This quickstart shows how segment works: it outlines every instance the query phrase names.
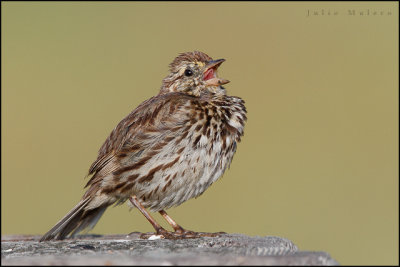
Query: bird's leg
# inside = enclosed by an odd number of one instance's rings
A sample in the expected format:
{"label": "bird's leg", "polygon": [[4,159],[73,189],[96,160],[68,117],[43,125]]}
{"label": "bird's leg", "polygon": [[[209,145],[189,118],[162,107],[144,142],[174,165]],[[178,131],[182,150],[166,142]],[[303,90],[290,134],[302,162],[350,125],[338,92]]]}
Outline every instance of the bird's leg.
{"label": "bird's leg", "polygon": [[159,211],[159,212],[163,217],[172,227],[175,231],[174,236],[179,239],[182,238],[182,239],[187,238],[209,237],[216,237],[227,233],[223,232],[213,233],[197,232],[186,230],[178,224],[163,210]]}
{"label": "bird's leg", "polygon": [[147,220],[151,223],[155,230],[157,235],[163,235],[163,236],[167,235],[168,231],[164,229],[161,225],[158,224],[155,220],[148,212],[139,201],[136,196],[133,196],[129,198],[130,202],[145,216]]}
{"label": "bird's leg", "polygon": [[159,211],[159,212],[163,217],[172,227],[175,231],[175,232],[180,233],[184,233],[186,230],[176,223],[164,210]]}
{"label": "bird's leg", "polygon": [[192,231],[186,230],[178,224],[163,210],[159,211],[159,212],[163,217],[172,227],[175,231],[173,234],[176,239],[194,238],[199,237],[199,233],[197,233]]}
{"label": "bird's leg", "polygon": [[[155,220],[148,212],[139,201],[136,196],[129,197],[129,201],[141,212],[152,225],[154,227],[156,235],[160,235],[167,239],[184,239],[188,238],[209,237],[213,237],[220,236],[224,232],[214,233],[195,232],[186,230],[179,225],[163,210],[159,212],[163,217],[173,228],[176,232],[170,232],[166,230],[159,224]],[[144,233],[146,234],[141,234],[140,238],[147,239],[154,234],[152,233]]]}

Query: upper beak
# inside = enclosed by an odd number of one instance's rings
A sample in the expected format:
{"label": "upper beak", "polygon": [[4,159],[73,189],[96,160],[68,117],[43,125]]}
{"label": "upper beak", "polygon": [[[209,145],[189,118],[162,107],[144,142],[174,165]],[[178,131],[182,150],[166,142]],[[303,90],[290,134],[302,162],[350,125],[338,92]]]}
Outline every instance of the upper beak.
{"label": "upper beak", "polygon": [[226,60],[224,59],[219,59],[215,60],[212,60],[207,62],[206,67],[206,69],[213,68],[211,67],[217,68]]}
{"label": "upper beak", "polygon": [[205,83],[208,85],[218,86],[221,85],[226,84],[230,82],[229,80],[223,79],[216,77],[215,73],[218,68],[225,60],[226,59],[218,59],[216,60],[212,60],[208,62],[207,63],[205,68],[204,75]]}

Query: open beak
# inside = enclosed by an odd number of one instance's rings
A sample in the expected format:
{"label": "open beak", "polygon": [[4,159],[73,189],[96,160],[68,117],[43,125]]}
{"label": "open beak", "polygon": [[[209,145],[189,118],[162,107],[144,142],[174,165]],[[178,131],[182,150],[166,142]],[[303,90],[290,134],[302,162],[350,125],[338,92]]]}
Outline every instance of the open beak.
{"label": "open beak", "polygon": [[216,60],[208,61],[203,74],[203,78],[206,84],[210,86],[217,86],[229,83],[231,81],[224,79],[218,78],[216,75],[217,70],[220,65],[226,60],[224,59],[218,59]]}

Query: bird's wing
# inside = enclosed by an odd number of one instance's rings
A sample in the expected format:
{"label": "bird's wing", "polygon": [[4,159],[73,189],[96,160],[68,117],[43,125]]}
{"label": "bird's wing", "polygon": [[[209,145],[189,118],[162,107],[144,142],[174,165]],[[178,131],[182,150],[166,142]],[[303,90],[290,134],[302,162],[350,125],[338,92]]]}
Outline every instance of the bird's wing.
{"label": "bird's wing", "polygon": [[177,134],[186,132],[191,119],[191,112],[188,106],[191,102],[193,104],[198,101],[197,98],[179,93],[169,93],[156,96],[147,100],[141,104],[120,122],[113,130],[100,149],[98,157],[89,170],[89,174],[94,174],[86,186],[96,182],[96,174],[102,173],[98,179],[120,167],[114,163],[118,157],[125,157],[128,153],[131,159],[142,156],[146,153],[142,153],[153,147],[171,140],[178,137]]}

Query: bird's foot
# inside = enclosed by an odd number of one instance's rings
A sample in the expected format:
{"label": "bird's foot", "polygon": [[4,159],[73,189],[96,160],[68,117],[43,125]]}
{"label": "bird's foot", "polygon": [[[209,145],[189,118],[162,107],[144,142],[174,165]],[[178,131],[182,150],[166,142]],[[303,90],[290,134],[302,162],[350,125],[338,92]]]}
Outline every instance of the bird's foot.
{"label": "bird's foot", "polygon": [[196,236],[199,237],[221,237],[223,235],[228,234],[225,232],[217,232],[213,233],[203,232],[195,232]]}
{"label": "bird's foot", "polygon": [[169,239],[173,240],[182,239],[191,239],[203,237],[219,237],[227,233],[223,232],[210,233],[204,232],[196,232],[188,230],[186,230],[171,232],[164,229],[161,230],[156,231],[158,232],[150,232],[141,234],[140,237],[142,239],[152,239],[155,237],[159,236],[160,239]]}

